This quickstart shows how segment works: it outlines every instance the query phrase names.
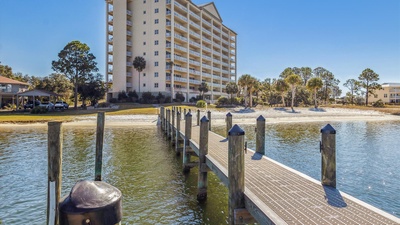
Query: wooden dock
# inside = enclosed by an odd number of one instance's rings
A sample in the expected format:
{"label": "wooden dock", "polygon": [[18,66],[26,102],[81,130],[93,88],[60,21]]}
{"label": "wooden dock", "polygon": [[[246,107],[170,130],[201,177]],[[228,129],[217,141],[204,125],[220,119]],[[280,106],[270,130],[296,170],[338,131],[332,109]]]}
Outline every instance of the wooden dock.
{"label": "wooden dock", "polygon": [[[247,152],[244,156],[245,186],[244,196],[245,208],[259,224],[371,224],[400,224],[400,219],[394,216],[340,191],[333,187],[321,185],[321,182],[299,172],[275,161],[248,148]],[[229,188],[228,165],[228,139],[208,130],[208,153],[205,157],[205,162],[209,170],[215,173],[224,184]],[[179,135],[182,140],[185,140],[185,121],[183,120],[173,122],[161,111],[161,129],[169,131],[169,136],[175,136],[177,129],[176,123],[180,123]],[[187,145],[199,156],[200,136],[200,126],[193,122],[190,129],[186,129],[191,131],[189,142]],[[237,219],[230,224],[238,224],[240,220]],[[204,172],[204,168],[200,168],[199,173]],[[177,141],[175,137],[171,139]]]}

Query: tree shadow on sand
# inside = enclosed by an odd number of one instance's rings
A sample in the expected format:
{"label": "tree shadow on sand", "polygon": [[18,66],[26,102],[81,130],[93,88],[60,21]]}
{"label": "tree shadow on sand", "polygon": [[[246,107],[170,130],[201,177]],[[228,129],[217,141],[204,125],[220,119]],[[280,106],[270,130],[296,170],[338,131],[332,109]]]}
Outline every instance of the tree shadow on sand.
{"label": "tree shadow on sand", "polygon": [[293,111],[291,108],[287,108],[281,107],[279,108],[274,108],[274,110],[279,111],[285,112],[288,113],[302,113],[299,111],[297,111],[293,109]]}
{"label": "tree shadow on sand", "polygon": [[318,112],[326,112],[326,110],[322,108],[318,108],[312,107],[314,108],[309,108],[309,111]]}

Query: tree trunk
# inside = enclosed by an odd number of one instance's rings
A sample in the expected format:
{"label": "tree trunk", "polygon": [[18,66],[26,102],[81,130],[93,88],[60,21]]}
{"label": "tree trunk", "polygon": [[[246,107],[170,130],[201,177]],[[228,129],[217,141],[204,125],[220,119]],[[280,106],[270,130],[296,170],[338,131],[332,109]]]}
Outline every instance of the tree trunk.
{"label": "tree trunk", "polygon": [[293,113],[294,111],[293,107],[294,103],[295,91],[295,88],[293,88],[292,91],[292,96],[291,107]]}
{"label": "tree trunk", "polygon": [[77,109],[78,97],[78,74],[76,71],[75,79],[75,83],[74,98],[74,107],[75,111]]}
{"label": "tree trunk", "polygon": [[[139,95],[140,93],[140,71],[139,74],[139,86],[138,91],[139,89]],[[171,89],[172,91],[172,86]],[[172,102],[172,101],[171,100],[171,102]]]}
{"label": "tree trunk", "polygon": [[284,97],[283,92],[281,96],[282,98],[283,107],[287,106],[286,105],[284,99]]}
{"label": "tree trunk", "polygon": [[249,102],[250,109],[252,106],[252,95],[251,90],[250,88],[249,94],[249,98],[250,104]]}
{"label": "tree trunk", "polygon": [[317,91],[315,88],[314,93],[315,107],[316,110],[318,108],[316,95]]}

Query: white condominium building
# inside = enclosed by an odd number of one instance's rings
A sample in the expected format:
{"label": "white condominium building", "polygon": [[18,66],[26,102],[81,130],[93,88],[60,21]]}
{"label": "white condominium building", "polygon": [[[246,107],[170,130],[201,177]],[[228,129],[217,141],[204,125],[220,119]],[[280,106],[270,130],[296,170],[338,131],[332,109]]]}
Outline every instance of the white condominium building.
{"label": "white condominium building", "polygon": [[[199,95],[198,87],[204,82],[208,84],[209,90],[205,95],[208,100],[215,100],[222,96],[229,96],[224,92],[227,82],[236,82],[236,58],[237,50],[236,33],[224,25],[216,7],[213,2],[201,5],[196,5],[189,0],[106,0],[107,27],[106,32],[107,38],[106,51],[107,57],[106,80],[110,87],[108,91],[107,98],[117,97],[121,91],[129,92],[134,90],[138,93],[151,92],[156,95],[160,92],[166,96],[174,96],[178,92],[183,94],[186,101],[195,96]],[[146,61],[146,68],[139,74],[133,66],[133,61],[136,56],[142,56]]]}

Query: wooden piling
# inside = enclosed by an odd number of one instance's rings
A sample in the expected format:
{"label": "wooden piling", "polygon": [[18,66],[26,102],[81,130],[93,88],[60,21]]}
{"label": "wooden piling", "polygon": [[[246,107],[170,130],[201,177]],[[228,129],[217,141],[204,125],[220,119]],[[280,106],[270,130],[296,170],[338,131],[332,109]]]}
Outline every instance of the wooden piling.
{"label": "wooden piling", "polygon": [[186,111],[186,107],[184,110],[184,118],[186,121],[186,113],[187,115]]}
{"label": "wooden piling", "polygon": [[335,138],[336,134],[336,130],[328,123],[324,128],[321,129],[321,147],[320,145],[321,151],[321,181],[322,185],[330,186],[336,188],[336,142]]}
{"label": "wooden piling", "polygon": [[208,111],[207,114],[207,116],[209,120],[209,129],[211,132],[211,111]]}
{"label": "wooden piling", "polygon": [[181,149],[180,145],[181,141],[180,134],[181,114],[178,110],[177,114],[177,118],[176,131],[176,142],[175,147],[176,155],[179,156],[180,154],[180,147]]}
{"label": "wooden piling", "polygon": [[229,131],[232,127],[232,115],[229,111],[226,115],[226,136],[228,139],[228,133]]}
{"label": "wooden piling", "polygon": [[104,136],[105,116],[105,112],[98,112],[97,119],[96,141],[96,148],[95,167],[95,181],[101,181],[102,179],[102,158],[103,148]]}
{"label": "wooden piling", "polygon": [[191,158],[191,154],[189,151],[190,146],[189,148],[190,143],[189,142],[191,138],[192,119],[192,115],[189,113],[188,112],[185,116],[185,136],[183,152],[183,172],[190,172],[190,166],[188,165],[190,162]]}
{"label": "wooden piling", "polygon": [[174,134],[175,126],[175,107],[173,107],[172,111],[172,115],[170,116],[172,116],[171,131],[171,141],[174,146],[175,142],[175,132]]}
{"label": "wooden piling", "polygon": [[167,109],[167,139],[170,139],[171,137],[171,110],[169,109]]}
{"label": "wooden piling", "polygon": [[161,129],[164,130],[164,116],[165,110],[164,112],[165,108],[163,107],[164,106],[160,107],[160,115],[161,125]]}
{"label": "wooden piling", "polygon": [[62,122],[48,122],[48,181],[47,204],[47,225],[59,225],[59,204],[61,192],[62,176]]}
{"label": "wooden piling", "polygon": [[199,139],[199,164],[198,183],[198,187],[197,200],[202,201],[204,201],[207,197],[207,186],[208,188],[207,171],[208,173],[206,162],[206,156],[208,153],[208,124],[209,120],[204,116],[201,120]]}
{"label": "wooden piling", "polygon": [[256,152],[262,155],[265,155],[265,118],[261,115],[257,118],[256,127]]}
{"label": "wooden piling", "polygon": [[228,133],[228,166],[229,188],[229,206],[228,204],[229,212],[229,224],[235,224],[235,209],[240,209],[245,208],[244,194],[245,186],[245,181],[244,177],[245,173],[244,160],[244,143],[245,133],[236,123]]}
{"label": "wooden piling", "polygon": [[198,108],[197,113],[197,126],[201,125],[200,124],[200,111]]}

